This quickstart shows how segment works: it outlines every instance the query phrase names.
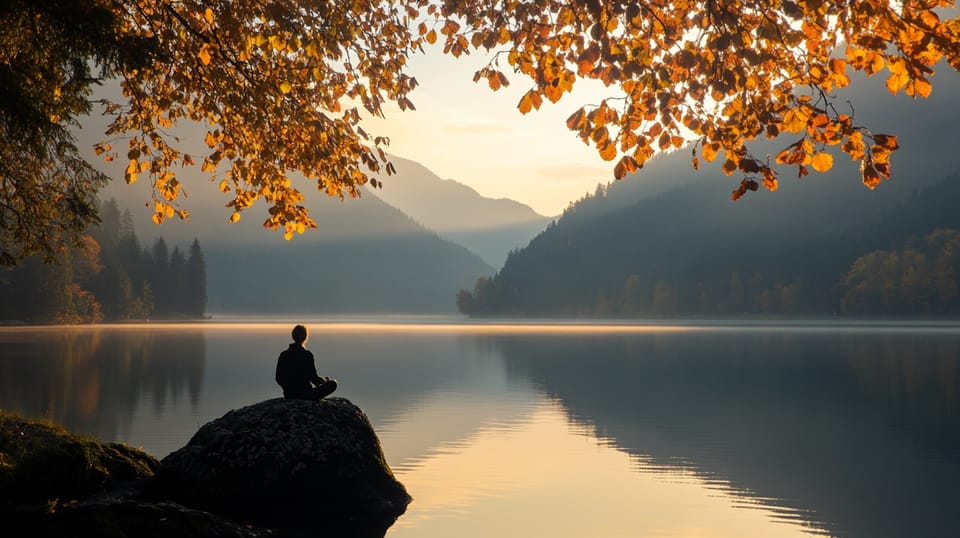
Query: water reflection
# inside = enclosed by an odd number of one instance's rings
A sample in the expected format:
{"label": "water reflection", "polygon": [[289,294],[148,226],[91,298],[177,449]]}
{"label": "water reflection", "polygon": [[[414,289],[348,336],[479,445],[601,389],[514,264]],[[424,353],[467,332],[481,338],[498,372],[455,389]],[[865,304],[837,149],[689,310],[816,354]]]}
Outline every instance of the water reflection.
{"label": "water reflection", "polygon": [[840,334],[773,331],[705,331],[688,333],[614,336],[570,335],[538,338],[504,335],[488,337],[501,351],[512,375],[535,383],[562,402],[575,422],[592,425],[594,434],[633,454],[638,469],[665,472],[692,472],[718,487],[761,505],[780,509],[780,517],[803,520],[822,531],[836,536],[939,536],[955,534],[960,527],[960,464],[960,402],[956,398],[960,380],[960,336],[949,331],[894,333],[847,331]]}
{"label": "water reflection", "polygon": [[[414,495],[414,503],[388,536],[454,536],[793,536],[809,532],[848,537],[960,535],[960,487],[960,332],[951,327],[822,328],[818,327],[552,327],[353,325],[310,325],[310,343],[321,374],[340,378],[338,393],[363,407],[379,432],[389,462]],[[159,458],[182,445],[202,424],[232,409],[280,395],[272,376],[277,355],[287,344],[290,325],[202,325],[0,330],[0,407],[48,417],[73,429],[141,446]]]}
{"label": "water reflection", "polygon": [[31,416],[48,418],[73,430],[108,439],[126,440],[139,407],[146,404],[155,414],[184,397],[194,406],[199,402],[204,372],[205,342],[204,333],[198,328],[182,330],[173,333],[148,329],[130,330],[115,330],[107,328],[76,328],[70,327],[6,331],[0,337],[0,408]]}

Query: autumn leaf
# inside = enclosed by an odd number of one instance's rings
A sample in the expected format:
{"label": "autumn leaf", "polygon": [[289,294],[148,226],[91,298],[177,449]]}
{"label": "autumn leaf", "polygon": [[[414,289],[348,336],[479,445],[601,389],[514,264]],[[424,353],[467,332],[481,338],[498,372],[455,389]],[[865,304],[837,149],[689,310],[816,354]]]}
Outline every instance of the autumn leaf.
{"label": "autumn leaf", "polygon": [[202,64],[206,66],[210,64],[212,57],[211,52],[211,48],[209,44],[205,43],[201,48],[198,53],[198,57],[202,63]]}
{"label": "autumn leaf", "polygon": [[702,153],[704,158],[707,162],[711,162],[716,159],[720,148],[720,144],[715,142],[707,144],[703,145]]}
{"label": "autumn leaf", "polygon": [[599,148],[599,153],[602,158],[607,161],[613,160],[617,154],[616,146],[612,143],[608,142]]}
{"label": "autumn leaf", "polygon": [[518,105],[519,110],[523,115],[531,111],[531,109],[539,109],[542,103],[542,99],[539,94],[534,90],[530,90],[522,97]]}
{"label": "autumn leaf", "polygon": [[898,91],[906,86],[910,79],[904,58],[895,58],[887,62],[887,68],[891,74],[886,81],[886,86],[889,92],[895,95]]}
{"label": "autumn leaf", "polygon": [[831,154],[825,152],[821,152],[814,155],[811,159],[811,166],[817,171],[823,173],[831,169],[833,165],[833,158]]}
{"label": "autumn leaf", "polygon": [[932,85],[928,80],[921,77],[918,78],[909,82],[906,87],[906,92],[909,96],[913,97],[928,98],[932,90]]}
{"label": "autumn leaf", "polygon": [[892,135],[882,134],[874,134],[873,139],[875,144],[883,148],[893,151],[899,148],[897,137]]}
{"label": "autumn leaf", "polygon": [[866,164],[862,169],[862,181],[865,186],[872,190],[882,182],[879,174],[872,164]]}

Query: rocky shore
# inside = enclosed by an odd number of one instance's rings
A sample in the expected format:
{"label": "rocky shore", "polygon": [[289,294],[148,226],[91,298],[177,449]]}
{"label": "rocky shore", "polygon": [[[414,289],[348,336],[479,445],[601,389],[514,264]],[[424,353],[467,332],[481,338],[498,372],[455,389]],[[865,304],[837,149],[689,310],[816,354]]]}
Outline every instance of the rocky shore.
{"label": "rocky shore", "polygon": [[342,397],[312,402],[276,398],[235,410],[201,427],[188,444],[160,461],[142,451],[117,443],[107,443],[68,432],[59,426],[0,413],[0,525],[4,536],[102,536],[162,538],[176,536],[218,537],[311,536],[379,537],[405,510],[411,498],[391,472],[369,420],[357,406]]}

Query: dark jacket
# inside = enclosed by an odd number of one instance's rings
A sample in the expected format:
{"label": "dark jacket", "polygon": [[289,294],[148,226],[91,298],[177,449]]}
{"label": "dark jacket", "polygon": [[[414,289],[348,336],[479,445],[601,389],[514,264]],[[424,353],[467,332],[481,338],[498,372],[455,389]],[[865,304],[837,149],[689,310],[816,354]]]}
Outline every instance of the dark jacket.
{"label": "dark jacket", "polygon": [[298,343],[291,343],[288,348],[281,353],[278,359],[275,377],[276,381],[283,389],[284,396],[288,398],[308,398],[315,384],[320,385],[323,381],[317,373],[313,354]]}

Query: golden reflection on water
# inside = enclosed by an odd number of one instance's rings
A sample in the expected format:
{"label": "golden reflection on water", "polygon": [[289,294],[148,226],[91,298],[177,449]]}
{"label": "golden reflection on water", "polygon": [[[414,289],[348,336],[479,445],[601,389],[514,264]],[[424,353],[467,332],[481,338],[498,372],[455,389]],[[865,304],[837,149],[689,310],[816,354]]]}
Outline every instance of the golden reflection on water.
{"label": "golden reflection on water", "polygon": [[[606,443],[570,421],[564,408],[557,401],[545,400],[531,408],[526,422],[505,429],[494,425],[480,430],[461,442],[440,448],[418,461],[393,469],[415,499],[406,512],[387,533],[390,538],[426,536],[486,537],[497,536],[556,536],[750,538],[767,538],[809,536],[810,530],[786,523],[772,510],[757,504],[745,509],[742,500],[684,470],[638,469],[636,459]],[[390,446],[389,434],[381,436],[385,446]]]}

